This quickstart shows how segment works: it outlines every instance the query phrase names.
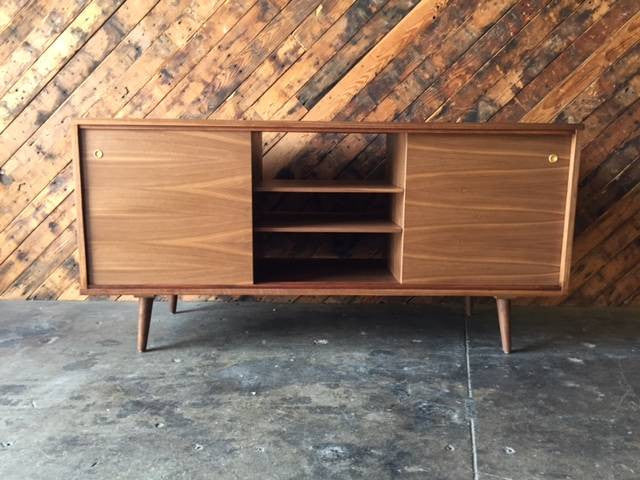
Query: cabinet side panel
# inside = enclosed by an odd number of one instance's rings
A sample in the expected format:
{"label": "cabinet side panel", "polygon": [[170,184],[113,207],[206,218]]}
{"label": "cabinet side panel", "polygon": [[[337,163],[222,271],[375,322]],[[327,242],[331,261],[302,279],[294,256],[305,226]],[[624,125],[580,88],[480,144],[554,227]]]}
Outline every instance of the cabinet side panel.
{"label": "cabinet side panel", "polygon": [[130,285],[159,286],[184,285],[244,285],[252,283],[251,156],[250,132],[222,132],[210,130],[137,129],[130,128],[87,128],[80,131],[80,151],[85,205],[85,230],[87,253],[89,261],[89,286]]}
{"label": "cabinet side panel", "polygon": [[72,137],[74,184],[74,191],[76,207],[76,234],[79,256],[79,285],[81,289],[86,289],[88,285],[88,262],[86,252],[86,228],[84,218],[84,192],[83,183],[82,164],[80,148],[80,128],[76,123],[72,123]]}
{"label": "cabinet side panel", "polygon": [[511,286],[519,288],[540,287],[560,288],[560,269],[566,208],[568,178],[571,156],[571,135],[513,135],[499,133],[482,135],[446,134],[410,134],[408,138],[408,152],[403,279],[404,283],[438,286],[490,288]]}
{"label": "cabinet side panel", "polygon": [[580,156],[580,132],[577,131],[573,136],[571,148],[571,155],[569,167],[569,176],[568,180],[564,230],[563,237],[560,280],[563,293],[568,292],[571,267],[572,252],[574,232],[576,203],[577,201],[577,191],[579,178]]}

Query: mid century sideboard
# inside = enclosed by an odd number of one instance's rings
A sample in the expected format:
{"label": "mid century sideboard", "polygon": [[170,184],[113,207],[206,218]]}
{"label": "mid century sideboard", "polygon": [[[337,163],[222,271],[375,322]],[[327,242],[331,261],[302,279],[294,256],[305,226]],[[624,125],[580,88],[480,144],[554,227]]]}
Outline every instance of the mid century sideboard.
{"label": "mid century sideboard", "polygon": [[[78,212],[81,293],[92,295],[133,295],[139,297],[138,350],[146,351],[153,299],[158,295],[171,295],[171,308],[175,311],[177,295],[318,295],[487,296],[496,297],[503,351],[510,352],[510,298],[563,295],[569,280],[578,166],[578,125],[549,124],[451,124],[240,121],[81,120],[74,123],[76,196]],[[337,142],[341,135],[380,135],[386,140],[384,173],[379,179],[355,181],[285,177],[267,161],[285,165],[293,159],[278,157],[288,149],[275,149],[263,156],[263,134],[300,135],[312,154],[316,139],[324,135]],[[367,245],[350,251],[317,245],[342,236]]]}

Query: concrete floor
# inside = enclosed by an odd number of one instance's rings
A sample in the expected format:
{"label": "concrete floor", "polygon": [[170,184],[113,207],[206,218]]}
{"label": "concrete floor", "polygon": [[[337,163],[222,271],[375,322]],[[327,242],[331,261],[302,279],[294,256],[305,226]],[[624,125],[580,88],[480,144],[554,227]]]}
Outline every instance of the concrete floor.
{"label": "concrete floor", "polygon": [[515,308],[513,314],[514,353],[509,357],[500,353],[495,310],[483,308],[466,324],[460,309],[412,305],[369,305],[179,304],[179,314],[171,316],[165,303],[155,304],[148,354],[135,353],[136,305],[129,303],[1,302],[0,307],[0,478],[4,479],[386,479],[640,479],[640,311],[620,310]]}

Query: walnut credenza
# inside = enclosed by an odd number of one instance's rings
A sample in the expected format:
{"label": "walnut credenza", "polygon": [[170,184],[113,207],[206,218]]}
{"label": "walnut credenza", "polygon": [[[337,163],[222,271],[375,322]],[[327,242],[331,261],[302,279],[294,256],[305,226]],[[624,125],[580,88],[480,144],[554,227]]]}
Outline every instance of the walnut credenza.
{"label": "walnut credenza", "polygon": [[[579,158],[578,125],[470,124],[121,120],[80,120],[74,124],[76,193],[78,212],[81,293],[92,295],[131,294],[139,297],[138,349],[146,350],[153,298],[157,295],[171,295],[171,308],[175,311],[177,295],[336,295],[467,296],[493,296],[497,301],[503,350],[510,352],[509,299],[516,297],[563,295],[568,286]],[[301,150],[313,162],[314,145],[359,145],[358,141],[344,141],[350,135],[364,142],[373,135],[384,140],[382,172],[370,179],[344,180],[297,178],[286,165],[300,160]],[[286,136],[276,144],[274,134]]]}

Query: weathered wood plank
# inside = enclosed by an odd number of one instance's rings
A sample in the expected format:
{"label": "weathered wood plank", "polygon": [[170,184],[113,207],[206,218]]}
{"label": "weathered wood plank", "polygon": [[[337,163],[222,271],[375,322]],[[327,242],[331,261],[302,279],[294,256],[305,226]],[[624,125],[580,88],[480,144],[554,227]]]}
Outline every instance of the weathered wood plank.
{"label": "weathered wood plank", "polygon": [[499,108],[498,101],[506,101],[506,93],[514,91],[527,73],[526,66],[537,65],[529,60],[546,51],[541,47],[553,34],[554,30],[571,18],[571,2],[560,0],[551,3],[536,15],[500,51],[487,62],[481,68],[459,91],[447,98],[440,98],[440,105],[432,109],[428,116],[430,121],[487,121]]}
{"label": "weathered wood plank", "polygon": [[636,99],[630,106],[610,123],[607,126],[591,143],[584,148],[581,160],[581,169],[580,173],[581,181],[590,176],[595,169],[605,160],[610,153],[634,134],[640,121],[640,99]]}
{"label": "weathered wood plank", "polygon": [[0,232],[0,269],[2,264],[14,250],[18,248],[33,231],[71,194],[72,174],[71,166],[69,165],[58,174],[29,204],[15,219]]}
{"label": "weathered wood plank", "polygon": [[[480,4],[466,1],[308,0],[221,0],[203,3],[192,0],[80,0],[65,3],[36,0],[6,0],[0,8],[0,85],[21,87],[25,92],[0,91],[0,273],[0,298],[85,299],[78,292],[70,158],[69,120],[81,116],[200,118],[295,119],[520,121],[584,121],[583,156],[571,290],[568,303],[640,304],[638,233],[640,226],[640,102],[640,43],[637,39],[640,4],[633,0],[570,1],[566,0],[494,0]],[[326,136],[303,139],[275,134],[262,138],[268,158],[282,157],[272,172],[301,177],[377,178],[385,169],[384,142],[376,135]],[[346,303],[363,299],[318,296],[277,300]],[[306,140],[321,151],[320,157],[304,157]],[[399,298],[392,301],[439,303],[440,299]],[[560,303],[564,299],[543,299],[536,303]],[[129,301],[128,296],[113,296],[112,300]],[[370,298],[367,302],[388,302],[383,298]],[[284,244],[282,248],[299,249],[295,244]]]}
{"label": "weathered wood plank", "polygon": [[159,72],[166,60],[170,58],[187,43],[195,32],[215,11],[220,6],[220,2],[202,3],[197,1],[190,1],[178,0],[174,6],[175,10],[181,12],[167,27],[163,32],[156,36],[152,43],[107,90],[102,97],[88,109],[85,115],[98,118],[113,116],[123,106],[154,76]]}
{"label": "weathered wood plank", "polygon": [[[481,31],[495,23],[506,10],[515,3],[515,0],[503,0],[492,2],[479,12],[472,3],[464,0],[454,0],[441,10],[439,18],[427,28],[422,31],[408,47],[398,54],[378,75],[353,97],[337,116],[338,119],[356,119],[363,118],[387,99],[411,76],[411,86],[420,93],[431,83],[434,77],[448,66],[481,35]],[[456,40],[451,37],[458,36]],[[387,116],[385,120],[393,117]]]}
{"label": "weathered wood plank", "polygon": [[506,92],[506,97],[499,103],[500,111],[491,119],[495,121],[516,121],[523,118],[543,98],[548,94],[551,86],[556,86],[582,65],[592,52],[609,38],[611,34],[628,20],[631,11],[637,10],[633,4],[633,0],[624,0],[616,3],[609,1],[595,2],[583,2],[541,45],[540,52],[536,52],[527,62],[527,66],[512,93]]}
{"label": "weathered wood plank", "polygon": [[33,3],[33,0],[5,0],[0,11],[0,36],[4,36],[5,30],[13,23],[15,26],[21,22],[23,13],[28,7],[29,3]]}
{"label": "weathered wood plank", "polygon": [[277,51],[271,53],[232,94],[225,101],[220,107],[213,112],[210,118],[240,118],[244,116],[244,112],[271,86],[276,79],[281,78],[282,74],[302,56],[352,4],[354,0],[343,0],[323,4],[322,14],[311,13],[282,44]]}
{"label": "weathered wood plank", "polygon": [[322,37],[306,51],[304,55],[273,84],[257,101],[249,110],[248,116],[262,119],[279,118],[286,118],[283,113],[277,114],[277,112],[285,112],[292,107],[287,106],[289,101],[299,104],[295,94],[317,69],[322,67],[346,42],[350,41],[359,30],[379,9],[385,3],[381,2],[367,2],[359,0],[341,17],[336,21]]}
{"label": "weathered wood plank", "polygon": [[595,299],[594,304],[603,306],[612,305],[624,305],[630,303],[634,295],[640,288],[640,257],[636,259],[636,266],[620,277],[614,282],[609,283],[599,296]]}
{"label": "weathered wood plank", "polygon": [[483,71],[488,68],[489,61],[505,48],[514,38],[527,33],[522,31],[532,20],[539,17],[541,9],[545,7],[545,0],[530,2],[520,2],[491,26],[491,28],[479,38],[472,48],[463,50],[463,55],[425,90],[418,95],[409,97],[401,104],[404,108],[398,110],[392,103],[389,107],[383,102],[377,107],[378,111],[392,110],[398,119],[405,120],[422,118],[426,120],[444,110],[444,105],[448,99],[459,93],[476,76],[483,75]]}
{"label": "weathered wood plank", "polygon": [[351,99],[361,88],[367,84],[396,56],[412,41],[413,37],[436,20],[440,9],[446,5],[448,1],[435,2],[430,0],[422,0],[386,35],[345,75],[341,79],[309,112],[305,117],[307,121],[327,119],[333,118]]}
{"label": "weathered wood plank", "polygon": [[640,209],[640,186],[636,186],[629,192],[611,208],[610,208],[599,218],[592,222],[588,228],[575,240],[573,250],[574,264],[601,243],[621,225],[626,222],[636,214]]}
{"label": "weathered wood plank", "polygon": [[128,0],[118,10],[103,26],[73,57],[11,123],[0,135],[0,164],[12,156],[35,132],[85,79],[91,75],[94,71],[131,29],[145,16],[159,0]]}
{"label": "weathered wood plank", "polygon": [[0,228],[4,228],[28,203],[33,196],[42,190],[49,180],[71,160],[70,122],[73,118],[80,117],[100,98],[111,82],[125,71],[152,43],[154,36],[165,30],[178,13],[173,7],[173,2],[165,0],[159,3],[123,40],[92,73],[89,82],[84,82],[68,95],[62,103],[30,140],[21,147],[3,166],[6,174],[14,179],[29,178],[28,182],[13,182],[5,187],[11,201],[9,205],[2,205],[0,212]]}
{"label": "weathered wood plank", "polygon": [[13,51],[23,42],[26,37],[41,21],[43,15],[47,12],[46,4],[46,0],[33,0],[20,9],[10,23],[0,33],[0,61],[4,62]]}
{"label": "weathered wood plank", "polygon": [[415,6],[418,0],[402,0],[387,3],[363,28],[359,30],[353,38],[334,56],[311,76],[296,94],[298,101],[309,111],[351,68]]}
{"label": "weathered wood plank", "polygon": [[[4,95],[13,83],[38,57],[76,17],[88,0],[77,2],[67,2],[56,5],[50,2],[34,2],[31,7],[24,10],[23,15],[31,18],[30,22],[25,18],[21,18],[14,28],[8,29],[6,37],[0,36],[4,41],[0,46],[0,58],[2,62],[0,66],[0,97]],[[25,35],[22,37],[19,30],[26,25],[30,26],[29,30],[24,30]]]}
{"label": "weathered wood plank", "polygon": [[640,260],[640,232],[637,232],[635,239],[608,261],[575,292],[569,297],[569,302],[573,299],[597,299],[606,289],[608,285],[615,284],[619,278],[628,272],[631,266],[637,265]]}
{"label": "weathered wood plank", "polygon": [[[615,256],[617,252],[624,250],[630,244],[636,240],[639,234],[639,227],[640,214],[636,213],[636,215],[621,225],[599,245],[588,253],[574,262],[573,267],[571,281],[571,288],[574,293],[569,297],[569,301],[580,295],[580,289],[586,283],[605,265]],[[562,299],[554,299],[549,302],[555,304],[561,303]]]}
{"label": "weathered wood plank", "polygon": [[52,272],[40,286],[37,287],[33,293],[29,294],[28,299],[45,300],[55,300],[59,297],[60,293],[65,291],[75,282],[79,275],[79,265],[77,259],[77,251],[61,263],[61,265]]}
{"label": "weathered wood plank", "polygon": [[[210,55],[203,59],[181,83],[178,87],[171,91],[151,113],[154,118],[167,117],[205,118],[213,112],[253,70],[262,60],[272,52],[282,39],[286,38],[317,5],[316,0],[304,0],[295,4],[289,4],[280,12],[267,2],[260,1],[234,28],[238,33],[226,55]],[[263,26],[256,29],[256,24]]]}
{"label": "weathered wood plank", "polygon": [[0,265],[0,294],[20,276],[33,262],[75,219],[75,204],[72,196],[70,195],[42,222],[30,232],[28,236],[21,242],[19,247],[7,254]]}
{"label": "weathered wood plank", "polygon": [[601,216],[608,206],[614,204],[639,182],[640,170],[640,131],[637,136],[628,140],[624,145],[602,162],[589,178],[587,182],[582,185],[578,196],[578,201],[582,206],[579,212],[577,221],[578,231],[582,231],[592,220]]}
{"label": "weathered wood plank", "polygon": [[[77,301],[84,300],[88,299],[89,297],[85,295],[81,295],[79,292],[79,281],[76,275],[71,284],[59,293],[56,300],[73,300]],[[74,253],[76,259],[77,261],[77,253]]]}
{"label": "weathered wood plank", "polygon": [[600,47],[577,69],[550,92],[536,105],[523,116],[522,120],[532,122],[543,122],[555,118],[561,110],[583,90],[599,75],[604,71],[609,62],[614,61],[621,56],[636,43],[640,29],[640,14],[636,14],[619,30],[614,34],[609,36],[608,40]]}
{"label": "weathered wood plank", "polygon": [[[315,43],[309,51],[302,56],[301,60],[284,73],[254,105],[245,115],[245,118],[258,118],[262,119],[275,118],[291,120],[301,119],[308,111],[297,98],[296,93],[308,80],[318,68],[322,68],[330,59],[334,58],[347,43],[354,41],[354,37],[368,22],[373,21],[376,15],[386,2],[380,1],[367,2],[359,0],[335,23],[319,41]],[[263,134],[263,151],[267,151],[285,135],[278,133]]]}
{"label": "weathered wood plank", "polygon": [[590,142],[596,139],[599,134],[608,126],[612,119],[616,119],[619,116],[638,99],[640,89],[638,87],[640,73],[637,73],[624,84],[609,98],[607,99],[586,117],[586,119],[582,122],[588,130],[588,135],[585,136],[585,149],[589,148]]}
{"label": "weathered wood plank", "polygon": [[224,46],[230,47],[231,43],[220,43],[225,36],[254,4],[251,2],[225,2],[216,12],[182,48],[166,61],[162,69],[139,90],[115,116],[119,118],[134,117],[143,117],[151,111],[202,59],[216,48],[222,54]]}
{"label": "weathered wood plank", "polygon": [[4,130],[11,121],[32,99],[38,92],[56,73],[61,67],[119,7],[123,0],[110,1],[106,0],[94,0],[87,5],[64,31],[38,58],[24,74],[20,76],[0,100],[0,131]]}
{"label": "weathered wood plank", "polygon": [[75,229],[75,225],[71,224],[58,236],[55,239],[12,283],[8,288],[3,291],[2,296],[8,299],[25,298],[45,281],[49,274],[71,255],[76,246]]}
{"label": "weathered wood plank", "polygon": [[[631,49],[616,62],[611,65],[569,104],[559,114],[555,121],[563,123],[581,123],[588,117],[593,117],[598,110],[617,92],[624,89],[629,82],[640,73],[640,43]],[[582,139],[584,145],[588,144],[593,138],[593,132],[597,133],[598,131],[592,122],[584,131]],[[602,120],[616,116],[616,112],[610,112],[608,117],[605,113]]]}

